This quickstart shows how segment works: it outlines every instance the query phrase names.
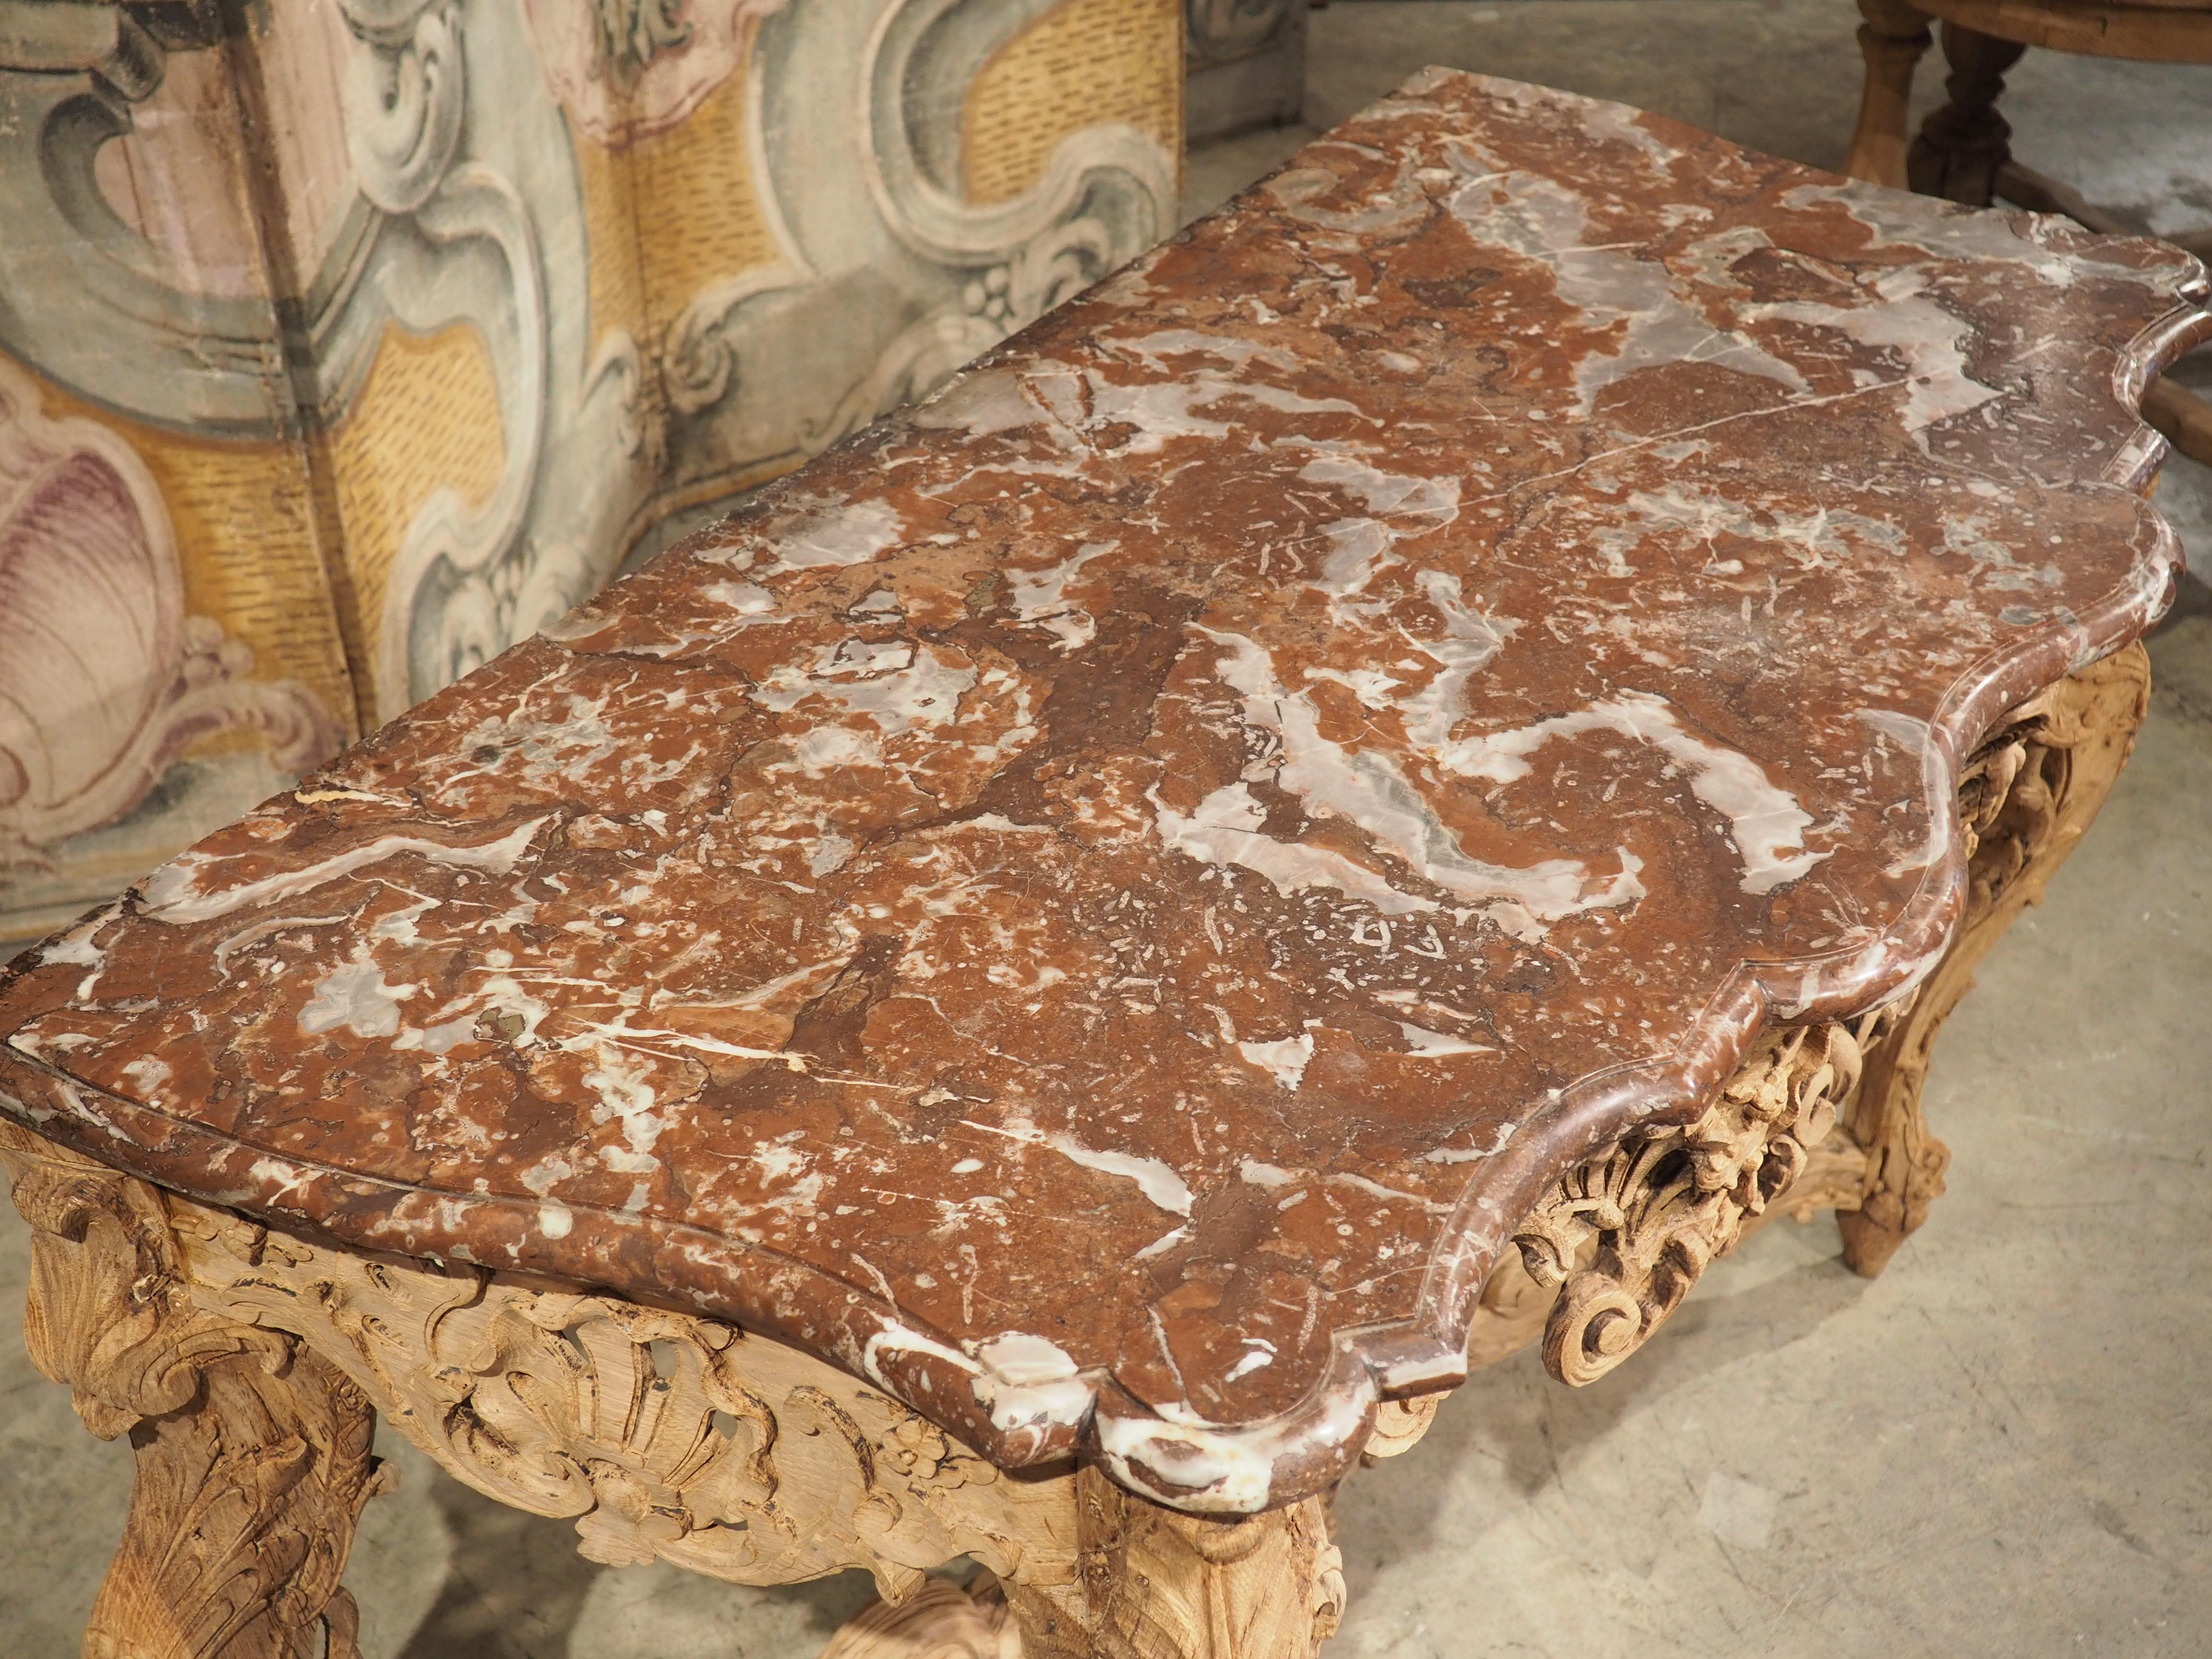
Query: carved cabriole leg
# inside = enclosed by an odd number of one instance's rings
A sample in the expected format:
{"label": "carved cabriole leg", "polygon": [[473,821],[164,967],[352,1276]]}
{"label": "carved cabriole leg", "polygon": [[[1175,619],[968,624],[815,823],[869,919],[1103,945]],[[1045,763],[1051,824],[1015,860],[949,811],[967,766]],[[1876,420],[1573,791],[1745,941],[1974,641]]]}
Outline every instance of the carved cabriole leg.
{"label": "carved cabriole leg", "polygon": [[286,1338],[199,1308],[188,1296],[161,1194],[0,1122],[0,1151],[16,1206],[34,1231],[26,1346],[42,1372],[73,1386],[78,1414],[103,1439],[128,1432],[137,1459],[131,1504],[123,1541],[95,1603],[82,1650],[89,1659],[343,1659],[354,1653],[355,1608],[339,1582],[360,1509],[381,1483],[370,1449],[374,1421],[365,1399],[340,1373]]}
{"label": "carved cabriole leg", "polygon": [[1877,1275],[1942,1193],[1948,1152],[1925,1128],[1920,1102],[1934,1042],[1945,1019],[1971,984],[1980,959],[2027,904],[2039,901],[2051,875],[2069,855],[2103,804],[2130,751],[2149,699],[2149,664],[2141,645],[2132,645],[2051,688],[2013,714],[1971,759],[1961,795],[1961,823],[1974,837],[1966,909],[1954,943],[1893,1035],[1869,1057],[1863,1082],[1847,1118],[1850,1133],[1869,1155],[1864,1194],[1857,1208],[1838,1210],[1846,1261],[1863,1275]]}
{"label": "carved cabriole leg", "polygon": [[2010,125],[1995,106],[2004,88],[2003,76],[2022,55],[2025,46],[1946,21],[1942,28],[1942,49],[1952,70],[1945,82],[1949,101],[1928,117],[1908,153],[1906,170],[1910,187],[1916,191],[1979,207],[1990,204],[1996,171],[2009,159]]}
{"label": "carved cabriole leg", "polygon": [[1866,66],[1860,111],[1844,167],[1847,176],[1902,189],[1906,185],[1907,116],[1915,69],[1932,41],[1927,16],[1902,0],[1857,0],[1864,20],[1856,34]]}
{"label": "carved cabriole leg", "polygon": [[1310,1659],[1340,1621],[1346,1599],[1340,1553],[1329,1539],[1325,1499],[1316,1498],[1239,1521],[1182,1515],[1133,1497],[1089,1468],[1076,1477],[1083,1571],[1074,1584],[1041,1592],[1017,1584],[1007,1592],[1021,1626],[1023,1659]]}
{"label": "carved cabriole leg", "polygon": [[581,1553],[614,1565],[663,1559],[710,1576],[752,1585],[796,1583],[858,1565],[872,1571],[884,1599],[842,1631],[829,1652],[840,1659],[917,1655],[997,1659],[1010,1623],[988,1578],[969,1597],[926,1571],[965,1553],[999,1576],[1048,1587],[1073,1581],[1077,1561],[1073,1477],[1006,1476],[890,1395],[800,1351],[718,1322],[666,1312],[541,1280],[325,1246],[173,1197],[175,1227],[193,1297],[230,1316],[293,1332],[354,1380],[390,1423],[464,1483],[514,1508],[574,1520]]}

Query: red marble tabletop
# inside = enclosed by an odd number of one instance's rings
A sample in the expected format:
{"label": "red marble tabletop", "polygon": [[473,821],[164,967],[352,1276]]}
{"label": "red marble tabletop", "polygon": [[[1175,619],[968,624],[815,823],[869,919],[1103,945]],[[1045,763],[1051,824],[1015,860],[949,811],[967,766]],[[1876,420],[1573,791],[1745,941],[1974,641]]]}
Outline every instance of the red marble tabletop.
{"label": "red marble tabletop", "polygon": [[2139,633],[2166,601],[2176,548],[2142,496],[2164,448],[2134,413],[2147,377],[2211,328],[2202,267],[2174,250],[1849,184],[1612,104],[1434,70],[1304,151],[1282,173],[983,359],[927,404],[866,430],[22,958],[0,990],[0,1108],[120,1168],[276,1223],[375,1249],[558,1275],[772,1333],[874,1379],[1010,1467],[1085,1455],[1137,1490],[1193,1510],[1250,1510],[1319,1489],[1358,1450],[1377,1400],[1454,1382],[1480,1278],[1544,1183],[1639,1121],[1686,1120],[1765,1024],[1863,1012],[1931,966],[1957,914],[1961,863],[1950,804],[1960,757],[2007,706]]}

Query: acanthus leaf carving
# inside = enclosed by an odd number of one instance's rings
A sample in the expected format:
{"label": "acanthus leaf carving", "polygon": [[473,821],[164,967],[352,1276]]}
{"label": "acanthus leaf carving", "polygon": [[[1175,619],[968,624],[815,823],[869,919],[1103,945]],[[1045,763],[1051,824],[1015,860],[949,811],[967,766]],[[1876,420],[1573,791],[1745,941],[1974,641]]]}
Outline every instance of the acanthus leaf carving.
{"label": "acanthus leaf carving", "polygon": [[[1693,1126],[1632,1136],[1557,1182],[1515,1236],[1526,1273],[1541,1287],[1559,1290],[1545,1328],[1545,1361],[1555,1377],[1577,1386],[1596,1380],[1635,1352],[1683,1298],[1711,1259],[1729,1250],[1774,1206],[1803,1216],[1817,1206],[1836,1209],[1850,1266],[1876,1273],[1941,1194],[1949,1152],[1927,1129],[1918,1103],[1935,1037],[1990,945],[2040,889],[2089,823],[2125,759],[2148,700],[2148,665],[2140,646],[2131,646],[2041,690],[2002,716],[1960,766],[1956,822],[1968,855],[1964,912],[1945,957],[1913,992],[1856,1020],[1771,1033]],[[1491,1321],[1492,1358],[1515,1346],[1528,1310],[1516,1305],[1511,1316]],[[1493,1281],[1510,1288],[1515,1278],[1503,1263]]]}
{"label": "acanthus leaf carving", "polygon": [[1340,1553],[1330,1538],[1326,1499],[1314,1497],[1266,1513],[1230,1519],[1183,1514],[1137,1498],[1093,1468],[1076,1475],[1078,1524],[1084,1547],[1081,1576],[1069,1586],[1042,1589],[1024,1583],[1009,1589],[1025,1635],[1024,1659],[1310,1659],[1340,1625],[1346,1600]]}
{"label": "acanthus leaf carving", "polygon": [[[209,1659],[248,1653],[273,1659],[355,1659],[356,1610],[340,1583],[356,1521],[387,1477],[371,1453],[374,1420],[366,1399],[339,1371],[286,1335],[226,1318],[191,1297],[162,1194],[0,1121],[0,1160],[12,1177],[11,1196],[33,1230],[33,1269],[26,1318],[27,1345],[41,1371],[73,1386],[78,1414],[100,1438],[129,1433],[137,1466],[125,1535],[94,1607],[84,1648],[88,1659]],[[244,1237],[260,1230],[225,1218]]]}
{"label": "acanthus leaf carving", "polygon": [[662,1559],[708,1575],[753,1584],[796,1582],[856,1565],[871,1570],[887,1601],[917,1591],[927,1570],[966,1553],[1000,1574],[1045,1583],[1073,1577],[1074,1546],[1067,1475],[1023,1480],[1006,1475],[900,1402],[812,1357],[727,1325],[477,1270],[325,1248],[274,1234],[258,1238],[223,1212],[170,1199],[191,1294],[199,1305],[297,1336],[344,1370],[395,1426],[465,1483],[516,1508],[575,1520],[585,1555],[618,1565]]}

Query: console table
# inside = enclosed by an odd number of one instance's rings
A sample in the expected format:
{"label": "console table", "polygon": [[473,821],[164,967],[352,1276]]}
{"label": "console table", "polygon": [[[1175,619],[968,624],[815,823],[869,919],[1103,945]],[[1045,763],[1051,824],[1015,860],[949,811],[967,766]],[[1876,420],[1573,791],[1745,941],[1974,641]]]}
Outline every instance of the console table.
{"label": "console table", "polygon": [[[369,1448],[376,1413],[477,1490],[575,1524],[586,1554],[773,1583],[864,1565],[882,1598],[836,1637],[835,1655],[1310,1656],[1344,1604],[1328,1497],[1353,1463],[1406,1450],[1468,1367],[1535,1335],[1563,1382],[1598,1379],[1650,1338],[1713,1256],[1778,1209],[1836,1208],[1853,1265],[1877,1272],[1941,1190],[1945,1155],[1917,1111],[1930,1042],[1980,953],[2081,835],[2127,753],[2148,685],[2137,636],[2166,602],[2178,553],[2144,495],[2165,451],[2136,410],[2159,368],[2212,332],[2203,268],[2173,248],[1845,183],[1623,107],[1484,77],[1429,70],[1228,207],[981,358],[933,401],[864,431],[21,957],[0,985],[0,1147],[35,1239],[29,1342],[96,1434],[131,1437],[137,1484],[87,1653],[302,1656],[351,1650],[348,1540],[381,1477]],[[964,1553],[985,1570],[964,1587],[928,1571]]]}

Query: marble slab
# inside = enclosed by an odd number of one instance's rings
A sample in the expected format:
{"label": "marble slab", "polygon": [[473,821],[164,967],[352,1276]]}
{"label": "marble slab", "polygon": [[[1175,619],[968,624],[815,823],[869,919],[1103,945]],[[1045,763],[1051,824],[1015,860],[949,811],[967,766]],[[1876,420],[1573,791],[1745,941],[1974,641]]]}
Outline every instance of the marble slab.
{"label": "marble slab", "polygon": [[1765,1026],[1862,1012],[1910,987],[1942,951],[1960,899],[1952,781],[1978,734],[2020,698],[2136,635],[2164,605],[2179,556],[2145,494],[2165,447],[2135,414],[2147,378],[2211,328],[2203,269],[2175,250],[1848,184],[1613,104],[1433,70],[1304,151],[1282,173],[987,356],[929,404],[865,431],[23,957],[0,988],[0,1109],[114,1165],[261,1218],[373,1249],[561,1276],[772,1333],[866,1376],[1009,1467],[1087,1455],[1145,1494],[1194,1510],[1252,1510],[1322,1489],[1357,1455],[1378,1399],[1449,1386],[1483,1274],[1545,1183],[1638,1123],[1686,1121]]}

